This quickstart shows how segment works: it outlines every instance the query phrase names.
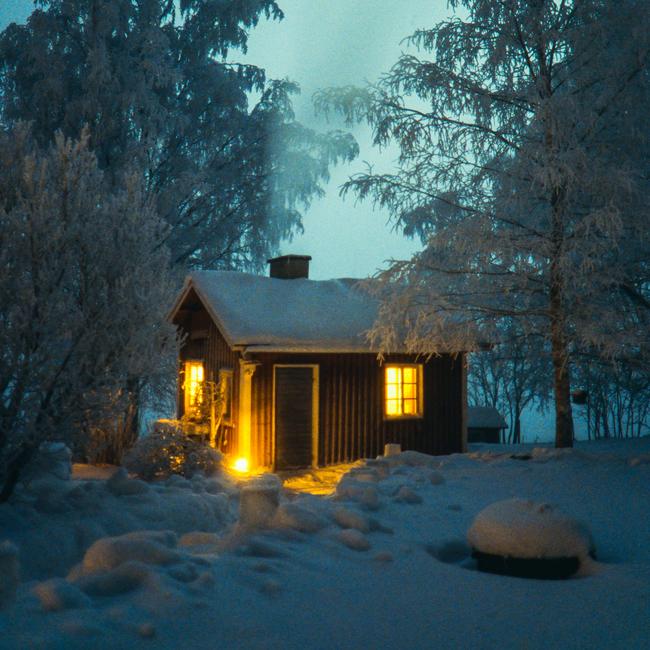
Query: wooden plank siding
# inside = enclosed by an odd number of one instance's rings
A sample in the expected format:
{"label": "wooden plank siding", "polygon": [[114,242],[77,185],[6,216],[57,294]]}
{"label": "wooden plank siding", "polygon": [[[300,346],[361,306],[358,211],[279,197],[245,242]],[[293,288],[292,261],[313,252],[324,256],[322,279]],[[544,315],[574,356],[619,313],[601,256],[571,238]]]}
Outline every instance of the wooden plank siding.
{"label": "wooden plank siding", "polygon": [[[462,451],[462,355],[455,359],[450,356],[435,357],[424,364],[423,418],[384,420],[384,373],[374,353],[362,354],[256,354],[255,359],[260,362],[253,378],[252,454],[255,462],[266,467],[274,467],[274,452],[272,436],[273,406],[273,364],[317,364],[319,368],[319,436],[318,465],[334,464],[382,454],[385,442],[401,443],[403,449],[413,449],[432,454],[444,454]],[[385,363],[414,363],[413,355],[391,355],[386,358]]]}

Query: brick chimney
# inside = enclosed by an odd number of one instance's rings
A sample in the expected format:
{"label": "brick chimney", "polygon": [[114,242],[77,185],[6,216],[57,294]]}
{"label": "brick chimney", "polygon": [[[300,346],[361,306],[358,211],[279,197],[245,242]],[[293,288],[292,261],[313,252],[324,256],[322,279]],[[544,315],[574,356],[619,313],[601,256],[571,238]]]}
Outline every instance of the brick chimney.
{"label": "brick chimney", "polygon": [[267,262],[270,266],[270,277],[281,279],[300,279],[309,277],[309,261],[312,259],[311,256],[301,255],[285,255],[267,260]]}

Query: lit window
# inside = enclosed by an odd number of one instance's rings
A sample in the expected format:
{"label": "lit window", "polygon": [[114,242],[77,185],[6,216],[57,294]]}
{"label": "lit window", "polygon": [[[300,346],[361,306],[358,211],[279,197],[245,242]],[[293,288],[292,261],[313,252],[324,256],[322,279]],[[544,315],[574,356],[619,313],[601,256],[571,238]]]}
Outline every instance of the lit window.
{"label": "lit window", "polygon": [[385,368],[385,416],[390,418],[422,417],[422,365],[392,365]]}
{"label": "lit window", "polygon": [[185,379],[183,387],[184,391],[184,395],[185,415],[192,416],[197,412],[203,401],[204,364],[200,361],[187,361],[185,364]]}

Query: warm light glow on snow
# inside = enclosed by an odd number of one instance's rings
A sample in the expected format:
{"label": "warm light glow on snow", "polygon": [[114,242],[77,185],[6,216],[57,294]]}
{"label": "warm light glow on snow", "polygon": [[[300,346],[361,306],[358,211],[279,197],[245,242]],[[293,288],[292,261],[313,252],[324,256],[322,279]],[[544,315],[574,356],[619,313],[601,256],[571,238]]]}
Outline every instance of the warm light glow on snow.
{"label": "warm light glow on snow", "polygon": [[241,457],[236,460],[233,465],[233,469],[238,472],[243,473],[247,473],[249,470],[249,462],[247,458]]}

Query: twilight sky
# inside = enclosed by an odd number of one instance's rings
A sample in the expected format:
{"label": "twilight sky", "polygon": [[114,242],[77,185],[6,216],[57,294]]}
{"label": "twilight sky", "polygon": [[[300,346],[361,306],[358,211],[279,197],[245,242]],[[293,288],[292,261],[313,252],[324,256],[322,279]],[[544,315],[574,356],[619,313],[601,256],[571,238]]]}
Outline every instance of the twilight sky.
{"label": "twilight sky", "polygon": [[[343,128],[340,123],[319,121],[313,114],[310,98],[318,88],[337,85],[358,84],[374,79],[393,64],[403,48],[399,42],[418,28],[431,26],[448,15],[445,0],[278,0],[286,18],[281,22],[262,22],[251,33],[247,57],[234,53],[231,59],[242,60],[261,66],[273,78],[289,78],[301,84],[302,95],[295,100],[297,116],[302,123],[319,129]],[[361,147],[360,157],[354,163],[334,168],[324,199],[315,200],[304,219],[305,232],[282,246],[281,253],[310,254],[313,258],[310,275],[314,279],[337,277],[362,277],[373,273],[389,258],[405,258],[419,248],[419,242],[407,239],[392,231],[387,222],[387,214],[374,210],[370,203],[356,204],[350,195],[344,202],[338,195],[338,189],[349,175],[362,171],[366,160],[380,169],[389,168],[396,155],[395,151],[379,152],[370,145],[369,130],[364,127],[356,127],[353,132]],[[12,21],[23,22],[32,10],[33,0],[0,0],[0,30]]]}

